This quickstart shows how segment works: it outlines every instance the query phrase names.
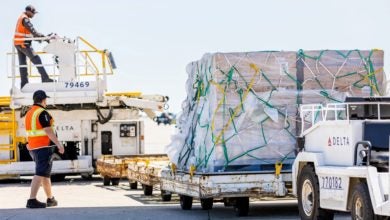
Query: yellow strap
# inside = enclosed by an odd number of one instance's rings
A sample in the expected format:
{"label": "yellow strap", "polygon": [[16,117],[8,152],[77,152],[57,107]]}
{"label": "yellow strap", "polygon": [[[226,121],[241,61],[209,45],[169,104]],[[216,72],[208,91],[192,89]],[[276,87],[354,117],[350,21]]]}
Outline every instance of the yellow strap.
{"label": "yellow strap", "polygon": [[364,79],[368,81],[369,82],[369,86],[373,89],[375,90],[375,92],[379,94],[379,92],[376,87],[369,79],[369,77],[370,77],[378,73],[383,71],[383,68],[379,68],[373,72],[371,72],[368,74],[364,76]]}
{"label": "yellow strap", "polygon": [[190,167],[189,174],[190,172],[190,177],[194,177],[193,176],[196,170],[196,166],[192,165]]}
{"label": "yellow strap", "polygon": [[[215,125],[215,120],[217,113],[223,104],[224,100],[224,98],[223,98],[218,102],[217,107],[214,112],[211,123],[211,130],[214,131]],[[224,88],[219,84],[213,81],[210,81],[210,83],[216,87],[219,91],[219,92],[223,94],[224,92],[225,94]]]}
{"label": "yellow strap", "polygon": [[39,108],[35,110],[32,116],[31,127],[31,131],[35,131],[38,129],[36,128],[37,126],[36,122],[38,117],[38,116],[46,109],[42,108]]}
{"label": "yellow strap", "polygon": [[[236,115],[237,115],[238,111],[241,107],[241,106],[246,99],[255,82],[256,77],[259,73],[260,74],[261,69],[255,64],[251,62],[250,66],[255,72],[251,79],[251,80],[244,94],[242,99],[241,104],[235,107],[234,111],[228,122],[227,122],[223,128],[220,132],[216,139],[215,144],[216,145],[218,145],[222,136],[232,122]],[[214,127],[213,124],[212,127]]]}
{"label": "yellow strap", "polygon": [[282,169],[283,163],[279,161],[276,163],[275,164],[275,173],[277,177],[280,175]]}
{"label": "yellow strap", "polygon": [[145,166],[148,167],[150,163],[150,161],[151,160],[147,159],[145,161]]}
{"label": "yellow strap", "polygon": [[173,174],[176,173],[177,168],[175,163],[171,163],[170,166],[171,170]]}

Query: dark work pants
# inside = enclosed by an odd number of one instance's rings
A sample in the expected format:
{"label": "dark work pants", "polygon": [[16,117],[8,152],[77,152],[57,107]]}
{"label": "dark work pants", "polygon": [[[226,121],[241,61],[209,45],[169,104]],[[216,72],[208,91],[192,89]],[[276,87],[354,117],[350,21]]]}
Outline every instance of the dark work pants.
{"label": "dark work pants", "polygon": [[[19,45],[14,46],[16,47],[18,53],[19,65],[23,65],[25,67],[19,67],[21,79],[21,88],[26,84],[28,83],[28,74],[27,63],[26,56],[30,59],[33,64],[38,65],[42,65],[42,62],[39,56],[34,52],[33,48],[28,45],[27,44],[24,48]],[[41,66],[37,66],[38,72],[39,72],[41,76],[42,82],[48,79],[49,79],[49,77],[45,69]]]}

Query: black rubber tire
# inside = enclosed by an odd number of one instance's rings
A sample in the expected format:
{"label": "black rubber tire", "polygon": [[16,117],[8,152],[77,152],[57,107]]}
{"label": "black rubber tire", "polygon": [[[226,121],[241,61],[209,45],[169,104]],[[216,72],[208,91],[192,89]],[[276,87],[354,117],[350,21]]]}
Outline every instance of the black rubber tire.
{"label": "black rubber tire", "polygon": [[161,195],[162,201],[171,201],[172,195],[173,194],[164,190],[161,190]]}
{"label": "black rubber tire", "polygon": [[[50,176],[51,182],[61,182],[65,180],[66,175],[64,174],[54,174]],[[62,160],[61,156],[59,154],[55,153],[54,152],[52,156],[51,156],[53,161],[55,161]]]}
{"label": "black rubber tire", "polygon": [[211,210],[213,207],[213,198],[206,198],[204,199],[200,199],[202,209],[205,210]]}
{"label": "black rubber tire", "polygon": [[[353,220],[358,219],[357,217],[359,214],[361,218],[362,216],[362,219],[378,219],[379,216],[375,216],[369,194],[368,188],[366,183],[361,182],[354,186],[352,197],[352,201],[351,214]],[[357,213],[357,211],[356,207],[357,203],[361,204],[360,212],[362,213]]]}
{"label": "black rubber tire", "polygon": [[92,180],[93,179],[93,175],[88,173],[89,174],[81,174],[82,179],[85,180]]}
{"label": "black rubber tire", "polygon": [[182,209],[185,210],[191,210],[193,201],[193,197],[188,196],[184,195],[180,195],[180,204]]}
{"label": "black rubber tire", "polygon": [[111,178],[107,176],[104,176],[103,179],[103,185],[105,186],[109,186],[111,182]]}
{"label": "black rubber tire", "polygon": [[235,212],[238,217],[248,216],[249,210],[249,197],[237,197],[236,200],[234,207]]}
{"label": "black rubber tire", "polygon": [[223,198],[223,202],[225,207],[229,207],[234,205],[234,200],[233,202],[231,198]]}
{"label": "black rubber tire", "polygon": [[134,181],[136,182],[129,181],[130,190],[131,189],[137,189],[138,185],[138,182]]}
{"label": "black rubber tire", "polygon": [[121,178],[111,178],[111,182],[113,186],[115,186],[119,185],[120,179]]}
{"label": "black rubber tire", "polygon": [[144,195],[147,196],[151,196],[153,192],[153,186],[146,185],[145,184],[143,189],[144,191]]}
{"label": "black rubber tire", "polygon": [[[329,220],[334,218],[334,212],[320,208],[319,189],[319,183],[317,175],[315,173],[313,165],[305,165],[301,171],[298,180],[298,207],[300,216],[302,220],[324,219]],[[311,213],[307,214],[304,210],[302,199],[302,191],[303,185],[305,181],[309,181],[306,183],[310,183],[312,187],[312,192],[309,196],[312,198]]]}

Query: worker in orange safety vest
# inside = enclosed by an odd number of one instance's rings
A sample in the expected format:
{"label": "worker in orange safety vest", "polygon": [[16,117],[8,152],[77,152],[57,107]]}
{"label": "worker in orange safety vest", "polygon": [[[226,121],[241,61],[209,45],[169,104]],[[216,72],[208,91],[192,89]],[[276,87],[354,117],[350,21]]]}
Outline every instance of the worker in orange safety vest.
{"label": "worker in orange safety vest", "polygon": [[[53,158],[52,160],[53,153],[55,149],[52,147],[52,143],[58,147],[58,152],[63,155],[64,151],[64,148],[58,139],[54,131],[54,121],[52,117],[46,109],[46,99],[49,98],[43,90],[38,90],[34,92],[33,97],[34,104],[25,116],[25,125],[28,139],[28,143],[27,147],[35,163],[35,174],[32,180],[30,197],[27,202],[26,208],[42,208],[54,206],[57,206],[58,203],[53,196],[51,190],[51,182],[50,178]],[[36,198],[39,189],[42,184],[47,197],[47,202],[45,203],[39,202]]]}
{"label": "worker in orange safety vest", "polygon": [[[31,40],[25,38],[33,38],[31,37],[41,38],[46,36],[36,31],[32,24],[30,20],[37,12],[35,8],[31,5],[28,5],[25,10],[19,17],[16,26],[14,38],[14,45],[17,51],[19,60],[19,66],[21,81],[21,90],[28,82],[28,75],[26,57],[30,57],[29,58],[33,64],[37,65],[38,72],[40,73],[42,82],[54,82],[49,77],[45,69],[42,65],[42,62],[40,58],[35,52],[31,46]],[[38,41],[41,42],[42,40]]]}

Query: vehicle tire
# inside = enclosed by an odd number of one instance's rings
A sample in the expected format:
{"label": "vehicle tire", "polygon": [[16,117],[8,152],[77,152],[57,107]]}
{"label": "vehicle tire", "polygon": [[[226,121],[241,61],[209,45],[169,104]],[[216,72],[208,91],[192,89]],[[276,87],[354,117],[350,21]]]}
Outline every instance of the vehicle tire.
{"label": "vehicle tire", "polygon": [[106,176],[104,176],[103,179],[103,185],[105,186],[109,186],[111,181],[110,177]]}
{"label": "vehicle tire", "polygon": [[161,190],[161,195],[162,201],[171,201],[172,193],[170,192],[164,191],[166,190]]}
{"label": "vehicle tire", "polygon": [[375,216],[372,206],[371,200],[369,194],[368,188],[366,183],[361,182],[356,185],[355,185],[352,196],[352,200],[351,215],[353,220],[358,219],[378,219],[379,216]]}
{"label": "vehicle tire", "polygon": [[112,178],[111,181],[112,185],[115,186],[119,185],[120,179],[121,178]]}
{"label": "vehicle tire", "polygon": [[145,184],[143,189],[144,191],[144,195],[147,196],[151,196],[153,192],[153,186],[146,185]]}
{"label": "vehicle tire", "polygon": [[85,180],[92,180],[93,179],[93,175],[89,173],[85,173],[81,174],[82,179]]}
{"label": "vehicle tire", "polygon": [[[65,180],[66,175],[64,174],[54,174],[50,176],[51,181],[54,182],[61,182]],[[62,160],[61,156],[56,153],[52,153],[54,154],[51,156],[53,161]]]}
{"label": "vehicle tire", "polygon": [[192,208],[193,198],[193,197],[188,196],[184,195],[180,195],[180,204],[182,209],[185,210],[190,210]]}
{"label": "vehicle tire", "polygon": [[298,178],[298,207],[300,216],[302,220],[323,219],[333,219],[334,215],[333,211],[322,209],[320,208],[319,189],[319,182],[312,165],[306,165],[302,169]]}
{"label": "vehicle tire", "polygon": [[136,182],[129,181],[130,189],[137,189],[138,185],[138,182],[134,181]]}
{"label": "vehicle tire", "polygon": [[213,198],[206,198],[204,199],[200,199],[202,209],[205,210],[211,210],[213,206]]}
{"label": "vehicle tire", "polygon": [[236,200],[234,207],[235,212],[238,217],[247,216],[249,212],[249,197],[237,197]]}
{"label": "vehicle tire", "polygon": [[234,200],[233,202],[231,198],[223,198],[223,202],[225,207],[228,207],[233,206]]}

